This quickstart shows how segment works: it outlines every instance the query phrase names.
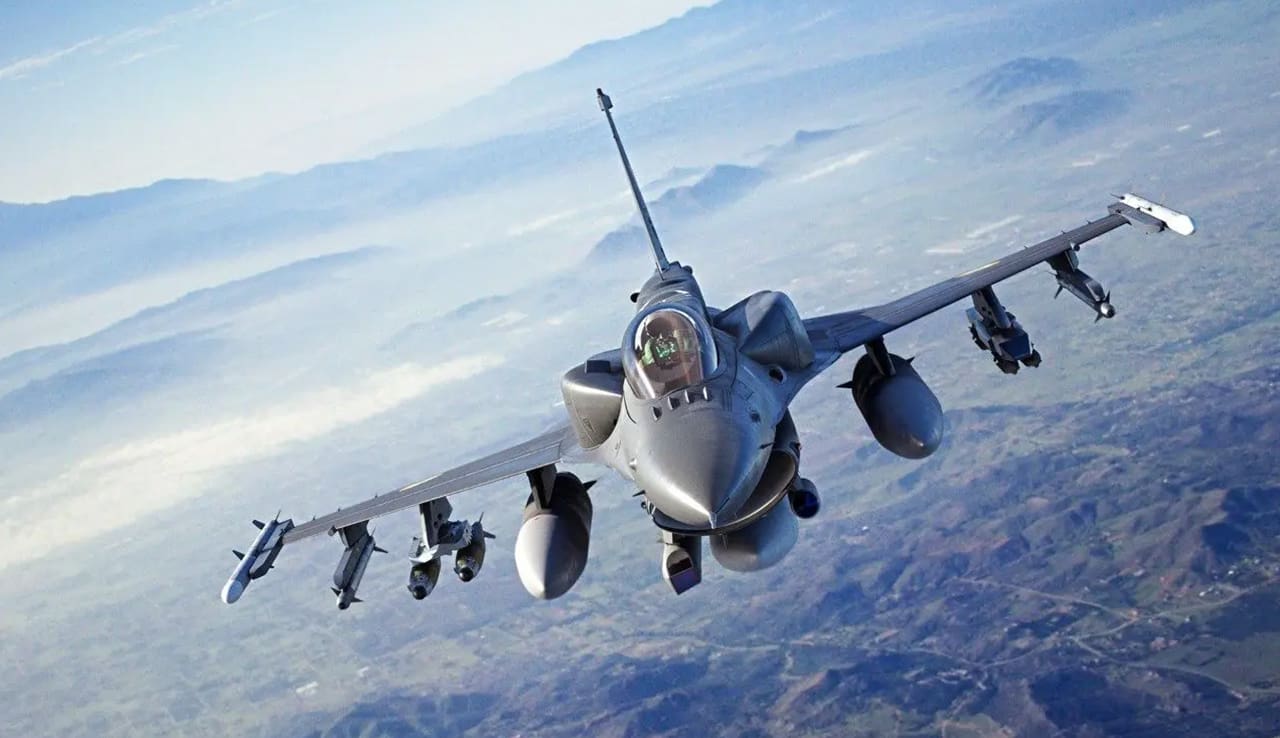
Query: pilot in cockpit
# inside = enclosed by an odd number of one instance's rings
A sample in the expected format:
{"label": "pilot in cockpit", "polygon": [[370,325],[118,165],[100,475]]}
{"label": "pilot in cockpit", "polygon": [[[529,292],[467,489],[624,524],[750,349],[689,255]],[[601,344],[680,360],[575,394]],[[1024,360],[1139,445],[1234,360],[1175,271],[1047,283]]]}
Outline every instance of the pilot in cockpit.
{"label": "pilot in cockpit", "polygon": [[689,317],[682,312],[668,309],[656,311],[645,317],[637,332],[633,349],[649,396],[655,397],[702,382],[708,370],[706,351],[697,328]]}

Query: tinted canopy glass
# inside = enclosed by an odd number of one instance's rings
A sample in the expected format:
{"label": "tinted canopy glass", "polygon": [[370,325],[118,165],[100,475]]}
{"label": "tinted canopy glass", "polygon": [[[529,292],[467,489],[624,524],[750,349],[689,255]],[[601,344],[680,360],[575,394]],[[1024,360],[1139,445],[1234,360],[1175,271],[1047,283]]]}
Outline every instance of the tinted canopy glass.
{"label": "tinted canopy glass", "polygon": [[701,382],[716,369],[716,355],[713,338],[705,322],[686,311],[670,307],[663,307],[642,315],[633,326],[629,349],[624,351],[624,364],[633,388],[639,397],[653,399]]}

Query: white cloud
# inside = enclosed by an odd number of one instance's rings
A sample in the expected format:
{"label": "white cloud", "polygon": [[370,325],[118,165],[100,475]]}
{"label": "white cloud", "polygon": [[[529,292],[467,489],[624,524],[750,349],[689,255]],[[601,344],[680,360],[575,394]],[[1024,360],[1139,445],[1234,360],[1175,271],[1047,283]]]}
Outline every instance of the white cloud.
{"label": "white cloud", "polygon": [[174,44],[169,44],[150,49],[136,52],[116,62],[116,66],[125,66],[130,65],[144,59],[179,48]]}
{"label": "white cloud", "polygon": [[[133,27],[110,36],[94,36],[63,48],[19,59],[0,68],[0,81],[21,79],[33,72],[50,66],[85,49],[92,49],[97,55],[117,47],[133,45],[160,35],[176,27],[209,17],[240,4],[244,0],[209,0],[182,11],[168,14],[149,24]],[[166,46],[148,52],[140,52],[122,60],[119,65],[128,64],[172,47]]]}
{"label": "white cloud", "polygon": [[163,16],[148,24],[133,27],[106,38],[102,43],[103,49],[131,45],[160,35],[180,26],[209,17],[241,4],[243,0],[208,0],[181,11],[177,11]]}
{"label": "white cloud", "polygon": [[957,239],[953,239],[930,248],[926,249],[926,253],[933,254],[960,255],[983,245],[982,239],[991,234],[1023,219],[1022,215],[1015,214],[994,222],[977,227]]}
{"label": "white cloud", "polygon": [[286,8],[276,8],[260,13],[249,18],[240,25],[247,26],[257,24],[278,16],[286,12]]}
{"label": "white cloud", "polygon": [[309,441],[390,410],[441,385],[455,382],[499,365],[502,360],[494,355],[465,357],[430,367],[409,363],[373,374],[354,386],[325,388],[276,404],[250,416],[231,418],[164,435],[131,441],[85,458],[63,473],[20,498],[5,501],[4,523],[0,525],[0,569],[39,557],[57,547],[71,545],[137,522],[141,517],[170,507],[205,491],[221,469],[279,453],[287,444]]}
{"label": "white cloud", "polygon": [[799,183],[806,182],[816,178],[824,176],[845,168],[857,165],[874,153],[872,149],[867,149],[854,152],[837,160],[828,163],[816,168],[797,178],[792,182]]}
{"label": "white cloud", "polygon": [[972,230],[965,235],[965,238],[972,239],[979,239],[991,233],[1013,224],[1021,220],[1023,216],[1019,215],[1012,215],[997,221],[979,227]]}
{"label": "white cloud", "polygon": [[20,79],[32,72],[51,65],[64,58],[100,42],[102,37],[93,37],[64,48],[20,59],[0,68],[0,81],[8,79]]}
{"label": "white cloud", "polygon": [[542,230],[546,228],[571,218],[581,213],[583,209],[579,208],[553,213],[523,224],[516,225],[508,229],[507,236],[517,237]]}
{"label": "white cloud", "polygon": [[1096,153],[1082,159],[1074,160],[1070,163],[1070,167],[1077,168],[1092,167],[1105,160],[1112,158],[1112,155],[1103,153]]}
{"label": "white cloud", "polygon": [[482,327],[505,328],[520,324],[527,316],[525,313],[517,311],[509,311],[482,323]]}

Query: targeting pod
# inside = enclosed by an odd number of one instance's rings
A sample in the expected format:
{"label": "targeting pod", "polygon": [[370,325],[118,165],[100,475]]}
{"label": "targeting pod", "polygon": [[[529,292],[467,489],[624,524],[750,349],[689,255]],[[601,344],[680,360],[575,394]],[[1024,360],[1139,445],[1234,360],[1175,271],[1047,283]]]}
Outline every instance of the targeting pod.
{"label": "targeting pod", "polygon": [[697,585],[702,580],[702,554],[703,550],[702,537],[680,535],[663,530],[662,567],[662,577],[672,588],[675,594],[679,595]]}

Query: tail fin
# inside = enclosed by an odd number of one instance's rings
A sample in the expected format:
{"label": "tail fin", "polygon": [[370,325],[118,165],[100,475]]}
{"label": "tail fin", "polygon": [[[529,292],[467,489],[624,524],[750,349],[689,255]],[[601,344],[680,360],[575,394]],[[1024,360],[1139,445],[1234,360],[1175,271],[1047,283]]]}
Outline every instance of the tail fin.
{"label": "tail fin", "polygon": [[611,114],[612,102],[608,95],[604,93],[602,89],[597,88],[597,97],[600,108],[605,114],[611,129],[631,190],[644,223],[650,242],[655,265],[659,272],[665,271],[670,266],[655,228],[646,204],[638,184]]}

